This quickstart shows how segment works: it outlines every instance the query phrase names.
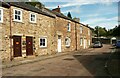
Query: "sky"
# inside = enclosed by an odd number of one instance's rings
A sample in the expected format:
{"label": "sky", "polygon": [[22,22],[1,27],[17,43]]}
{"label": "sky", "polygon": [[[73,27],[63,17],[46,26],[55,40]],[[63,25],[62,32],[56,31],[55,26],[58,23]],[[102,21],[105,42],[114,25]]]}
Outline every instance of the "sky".
{"label": "sky", "polygon": [[58,7],[59,5],[61,9],[61,12],[65,15],[67,15],[68,12],[70,12],[72,16],[73,19],[75,17],[80,18],[80,22],[86,25],[87,23],[90,27],[95,28],[93,27],[98,26],[105,27],[107,29],[111,29],[115,27],[117,24],[118,26],[118,1],[120,0],[40,0],[38,1],[42,2],[45,6],[46,7],[52,10],[53,9]]}

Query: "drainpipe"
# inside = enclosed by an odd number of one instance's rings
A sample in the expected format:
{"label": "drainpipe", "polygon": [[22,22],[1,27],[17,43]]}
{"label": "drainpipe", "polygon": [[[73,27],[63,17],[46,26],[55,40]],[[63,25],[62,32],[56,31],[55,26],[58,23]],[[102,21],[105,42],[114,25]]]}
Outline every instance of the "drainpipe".
{"label": "drainpipe", "polygon": [[12,25],[12,18],[11,14],[12,16],[11,9],[11,4],[10,7],[10,61],[12,61],[13,60],[12,55],[12,28],[11,23]]}
{"label": "drainpipe", "polygon": [[75,22],[75,34],[76,46],[75,50],[77,51],[77,27]]}
{"label": "drainpipe", "polygon": [[9,7],[10,11],[9,9],[10,17],[9,15],[10,19],[10,61],[12,61],[13,60],[12,55],[12,27],[11,26],[12,22],[12,18],[11,14],[12,16],[11,9],[11,5],[7,3],[6,3]]}

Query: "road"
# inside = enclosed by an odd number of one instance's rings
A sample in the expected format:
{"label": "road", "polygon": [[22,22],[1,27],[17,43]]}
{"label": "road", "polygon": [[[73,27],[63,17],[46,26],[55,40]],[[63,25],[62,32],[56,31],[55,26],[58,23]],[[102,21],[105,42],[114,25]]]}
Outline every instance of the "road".
{"label": "road", "polygon": [[111,49],[110,47],[112,46],[108,45],[104,45],[104,46],[105,47],[92,49],[88,52],[78,52],[62,56],[49,59],[37,62],[21,65],[9,68],[3,69],[2,71],[2,75],[5,76],[107,76],[109,75],[105,72],[104,65],[107,59],[109,54],[110,54]]}

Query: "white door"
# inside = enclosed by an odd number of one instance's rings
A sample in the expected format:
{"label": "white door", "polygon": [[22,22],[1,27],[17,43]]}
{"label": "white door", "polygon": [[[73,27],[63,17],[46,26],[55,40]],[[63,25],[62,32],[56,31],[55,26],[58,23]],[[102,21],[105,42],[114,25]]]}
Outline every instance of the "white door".
{"label": "white door", "polygon": [[86,48],[87,42],[86,44],[86,39],[84,39],[84,49]]}
{"label": "white door", "polygon": [[61,39],[58,39],[58,52],[61,52]]}

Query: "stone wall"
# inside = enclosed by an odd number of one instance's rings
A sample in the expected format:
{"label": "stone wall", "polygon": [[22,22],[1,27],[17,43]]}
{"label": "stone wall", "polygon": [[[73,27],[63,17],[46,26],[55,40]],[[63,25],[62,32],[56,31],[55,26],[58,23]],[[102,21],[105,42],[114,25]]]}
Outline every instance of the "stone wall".
{"label": "stone wall", "polygon": [[8,8],[0,7],[1,8],[3,9],[3,14],[4,14],[3,18],[3,22],[1,23],[0,24],[0,46],[1,46],[0,50],[0,54],[2,59],[7,59],[7,61],[10,57],[10,52],[9,54],[10,50],[10,37],[9,39],[10,33],[10,26],[9,28],[10,24],[10,21],[9,23],[10,19],[9,13],[10,13]]}
{"label": "stone wall", "polygon": [[[77,50],[88,48],[90,47],[91,43],[91,33],[92,33],[90,29],[88,27],[84,26],[81,24],[76,24],[77,32]],[[80,25],[82,27],[83,31],[84,32],[80,33]],[[82,46],[81,44],[81,40],[79,39],[82,39]],[[84,41],[85,40],[87,41]]]}
{"label": "stone wall", "polygon": [[[55,52],[55,42],[54,40],[55,38],[54,39],[55,35],[54,37],[55,33],[54,29],[55,31],[54,25],[55,27],[55,18],[53,18],[43,15],[36,13],[37,20],[36,23],[31,23],[29,20],[29,15],[31,12],[32,11],[28,11],[20,8],[14,7],[12,7],[12,10],[16,8],[19,9],[21,9],[23,13],[23,21],[21,22],[17,22],[13,21],[12,24],[12,34],[14,35],[18,35],[20,34],[22,36],[30,36],[34,37],[34,45],[35,51],[34,49],[35,54],[39,55],[50,54],[53,52]],[[46,37],[47,39],[47,47],[45,48],[40,48],[40,40],[39,42],[40,37]],[[33,11],[32,13],[34,13]]]}
{"label": "stone wall", "polygon": [[[57,32],[56,30],[57,34],[56,32],[57,36],[60,35],[61,35],[61,36],[62,44],[61,42],[62,46],[62,52],[69,51],[74,51],[76,46],[75,35],[75,23],[69,20],[58,17],[56,19],[56,26]],[[71,41],[70,43],[70,47],[66,47],[65,42],[65,38],[68,37],[69,37]],[[70,32],[66,30],[68,29],[67,28],[68,22],[70,22],[71,30]]]}

